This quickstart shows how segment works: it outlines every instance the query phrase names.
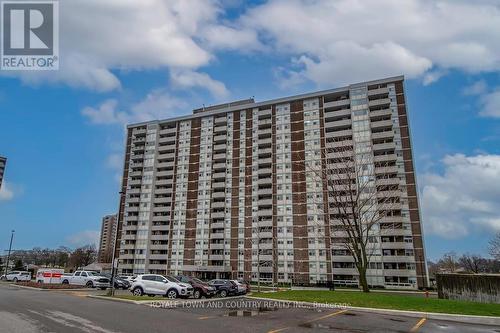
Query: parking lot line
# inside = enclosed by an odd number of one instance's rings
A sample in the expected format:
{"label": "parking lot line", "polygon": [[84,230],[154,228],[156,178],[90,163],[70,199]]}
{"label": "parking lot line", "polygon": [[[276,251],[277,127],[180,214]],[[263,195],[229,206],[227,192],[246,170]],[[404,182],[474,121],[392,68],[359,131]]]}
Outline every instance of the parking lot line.
{"label": "parking lot line", "polygon": [[421,326],[425,323],[427,319],[424,317],[422,318],[414,325],[410,331],[411,332],[417,332]]}
{"label": "parking lot line", "polygon": [[305,323],[308,323],[324,319],[335,316],[336,315],[344,313],[348,311],[349,310],[342,310],[338,311],[325,315],[321,317],[316,318],[308,321]]}
{"label": "parking lot line", "polygon": [[204,320],[208,319],[215,318],[215,316],[201,316],[203,317],[198,317],[198,320]]}
{"label": "parking lot line", "polygon": [[285,330],[289,329],[289,327],[286,327],[282,328],[274,330],[269,331],[268,333],[276,333],[281,332]]}
{"label": "parking lot line", "polygon": [[[315,318],[305,322],[303,323],[309,323],[324,319],[328,318],[344,313],[348,311],[349,310],[340,310],[335,312],[316,318]],[[268,333],[276,333],[284,331],[290,328],[291,327],[284,327],[274,330],[268,331]]]}

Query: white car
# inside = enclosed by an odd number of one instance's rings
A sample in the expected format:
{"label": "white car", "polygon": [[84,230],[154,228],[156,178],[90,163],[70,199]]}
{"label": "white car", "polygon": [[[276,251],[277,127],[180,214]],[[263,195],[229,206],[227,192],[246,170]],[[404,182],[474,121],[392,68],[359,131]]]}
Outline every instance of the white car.
{"label": "white car", "polygon": [[77,271],[72,274],[74,275],[66,276],[62,276],[62,284],[66,284],[77,285],[85,286],[89,288],[94,288],[105,289],[110,287],[110,279],[104,276],[103,276],[96,272],[92,271]]}
{"label": "white car", "polygon": [[16,282],[21,281],[30,281],[31,279],[31,273],[27,271],[11,271],[6,274],[1,276],[1,279],[4,280]]}
{"label": "white car", "polygon": [[143,274],[136,277],[130,288],[131,292],[136,296],[141,296],[145,294],[151,296],[158,295],[162,295],[169,298],[175,298],[180,297],[187,298],[193,294],[193,287],[190,285],[182,283],[173,277],[154,274]]}
{"label": "white car", "polygon": [[246,285],[236,280],[231,280],[237,287],[237,291],[238,295],[242,295],[247,293],[247,289]]}

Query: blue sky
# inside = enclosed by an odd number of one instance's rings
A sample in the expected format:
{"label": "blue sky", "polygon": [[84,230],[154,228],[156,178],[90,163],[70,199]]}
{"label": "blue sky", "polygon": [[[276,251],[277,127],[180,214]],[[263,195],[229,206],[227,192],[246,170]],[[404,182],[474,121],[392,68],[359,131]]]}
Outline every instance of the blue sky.
{"label": "blue sky", "polygon": [[[449,251],[487,254],[487,242],[493,233],[500,231],[500,37],[500,9],[487,1],[469,2],[455,1],[379,1],[376,6],[366,1],[262,1],[251,3],[236,0],[216,2],[206,1],[192,2],[151,0],[137,8],[136,3],[127,1],[65,1],[61,2],[61,68],[58,72],[16,73],[0,72],[0,154],[8,157],[4,186],[0,192],[0,247],[7,248],[11,228],[16,230],[14,248],[77,246],[96,240],[102,215],[116,212],[125,123],[190,113],[193,107],[254,96],[257,101],[399,74],[405,74],[413,144],[423,215],[427,253],[432,260]],[[374,19],[359,21],[354,19],[368,15]],[[87,15],[93,18],[84,22],[78,18]],[[468,16],[466,24],[457,18]]]}

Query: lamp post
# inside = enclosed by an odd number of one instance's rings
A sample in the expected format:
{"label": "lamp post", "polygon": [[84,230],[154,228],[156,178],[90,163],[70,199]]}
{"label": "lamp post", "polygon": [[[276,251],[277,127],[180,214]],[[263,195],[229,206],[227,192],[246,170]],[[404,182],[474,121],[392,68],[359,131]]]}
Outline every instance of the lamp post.
{"label": "lamp post", "polygon": [[8,253],[7,260],[5,268],[5,275],[7,275],[9,262],[10,260],[11,251],[12,247],[13,238],[15,231],[16,230],[12,230],[11,233],[10,243]]}
{"label": "lamp post", "polygon": [[117,243],[118,237],[120,214],[121,209],[122,199],[124,192],[120,190],[119,195],[119,208],[117,213],[116,222],[116,226],[114,234],[113,247],[112,258],[111,283],[111,296],[114,296],[115,288],[114,281],[116,272],[115,271],[118,265],[116,262],[116,268],[115,267],[115,259],[117,262],[116,253]]}

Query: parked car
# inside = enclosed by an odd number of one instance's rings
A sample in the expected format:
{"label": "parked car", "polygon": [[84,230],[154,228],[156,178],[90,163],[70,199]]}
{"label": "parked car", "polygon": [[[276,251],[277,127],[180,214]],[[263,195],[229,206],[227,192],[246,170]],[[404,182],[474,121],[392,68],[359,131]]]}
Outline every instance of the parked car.
{"label": "parked car", "polygon": [[208,282],[210,286],[211,286],[215,287],[219,296],[224,297],[232,295],[237,295],[238,293],[238,289],[236,284],[230,280],[220,279],[215,279]]}
{"label": "parked car", "polygon": [[136,296],[141,296],[145,294],[149,296],[160,295],[170,298],[182,297],[186,298],[192,295],[193,291],[193,287],[187,284],[184,284],[172,277],[168,276],[167,277],[155,274],[143,274],[136,277],[130,288],[131,292]]}
{"label": "parked car", "polygon": [[11,281],[15,282],[22,281],[30,281],[31,279],[31,273],[27,271],[10,271],[12,272],[8,272],[5,276],[5,274],[0,277],[1,280]]}
{"label": "parked car", "polygon": [[62,276],[62,284],[66,284],[77,285],[85,286],[89,288],[98,288],[103,290],[110,287],[110,279],[106,277],[99,273],[92,271],[76,271],[70,276]]}
{"label": "parked car", "polygon": [[182,275],[176,276],[176,278],[180,281],[184,283],[189,284],[193,287],[193,297],[197,299],[202,298],[200,297],[210,298],[216,295],[216,288],[212,286],[209,285],[209,284],[198,279],[193,277]]}
{"label": "parked car", "polygon": [[123,280],[125,280],[129,282],[131,284],[132,284],[136,277],[137,276],[129,275],[119,275],[118,277]]}
{"label": "parked car", "polygon": [[[116,289],[120,289],[127,290],[131,285],[131,283],[125,279],[124,279],[119,276],[115,276],[114,281],[114,286]],[[103,273],[102,275],[106,277],[111,281],[111,274],[107,273]]]}
{"label": "parked car", "polygon": [[232,282],[237,286],[237,294],[239,295],[243,295],[247,293],[247,285],[237,280],[229,280]]}

